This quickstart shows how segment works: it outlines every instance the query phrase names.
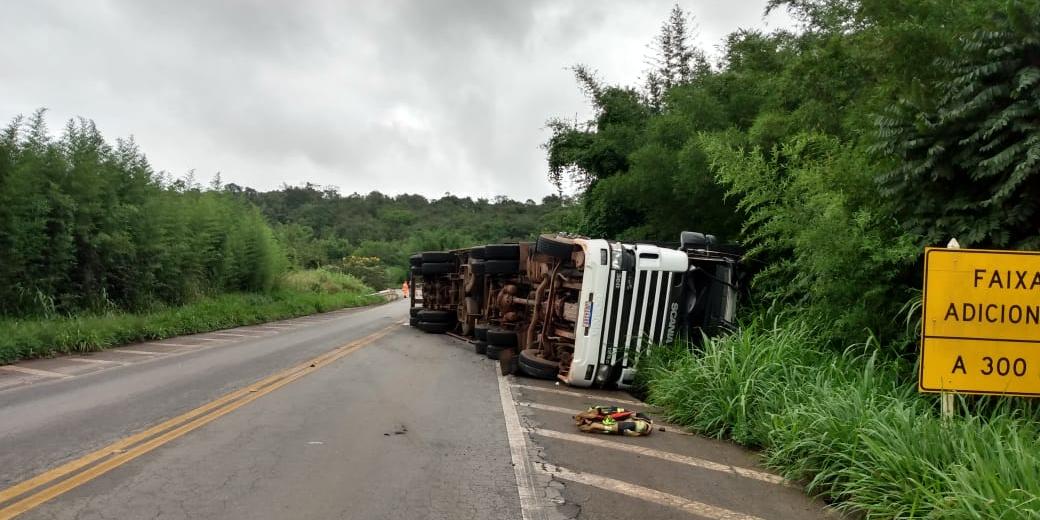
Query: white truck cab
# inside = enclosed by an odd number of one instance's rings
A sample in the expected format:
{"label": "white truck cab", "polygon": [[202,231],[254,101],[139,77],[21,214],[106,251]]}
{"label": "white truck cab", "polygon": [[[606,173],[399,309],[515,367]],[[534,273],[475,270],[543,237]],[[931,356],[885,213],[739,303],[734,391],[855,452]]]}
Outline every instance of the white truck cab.
{"label": "white truck cab", "polygon": [[[646,244],[628,244],[603,240],[580,239],[575,241],[583,250],[585,260],[580,298],[581,314],[575,328],[574,354],[568,371],[561,367],[559,378],[562,382],[578,387],[601,386],[629,387],[633,384],[638,358],[652,345],[672,343],[683,325],[688,323],[688,312],[697,302],[689,302],[696,287],[688,286],[688,277],[701,268],[688,252]],[[732,284],[733,269],[722,269],[726,284],[722,286],[720,320],[732,323],[735,309],[736,291]],[[733,262],[718,257],[721,266]]]}

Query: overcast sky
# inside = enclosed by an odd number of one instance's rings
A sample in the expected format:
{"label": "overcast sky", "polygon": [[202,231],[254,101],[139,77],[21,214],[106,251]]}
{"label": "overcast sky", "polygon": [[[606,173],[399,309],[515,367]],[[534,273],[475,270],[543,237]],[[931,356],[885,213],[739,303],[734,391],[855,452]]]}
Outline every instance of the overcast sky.
{"label": "overcast sky", "polygon": [[[201,182],[220,172],[223,180],[264,190],[306,182],[338,186],[342,192],[420,193],[537,199],[551,193],[541,144],[548,136],[543,124],[551,116],[586,116],[589,109],[567,68],[579,62],[591,66],[609,83],[636,84],[646,66],[647,46],[668,14],[673,1],[466,1],[397,0],[376,2],[156,0],[0,1],[0,117],[4,124],[16,115],[47,107],[51,128],[59,131],[64,120],[75,115],[93,119],[108,139],[133,135],[155,168],[179,177],[193,168]],[[763,19],[764,1],[687,0],[679,3],[696,18],[699,45],[712,55],[723,36],[740,27],[771,29],[793,25],[783,11]]]}

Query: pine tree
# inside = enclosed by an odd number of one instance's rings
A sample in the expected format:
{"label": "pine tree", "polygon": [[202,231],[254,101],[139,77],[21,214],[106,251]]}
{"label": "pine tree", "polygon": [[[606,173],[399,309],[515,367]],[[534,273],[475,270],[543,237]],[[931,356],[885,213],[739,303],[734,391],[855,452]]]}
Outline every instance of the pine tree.
{"label": "pine tree", "polygon": [[644,94],[650,106],[656,110],[661,110],[665,93],[674,86],[687,83],[710,72],[710,66],[703,51],[694,47],[690,41],[693,36],[689,23],[690,18],[677,3],[671,10],[668,18],[662,25],[658,35],[651,44],[654,55],[647,59],[651,69],[646,74],[644,85]]}

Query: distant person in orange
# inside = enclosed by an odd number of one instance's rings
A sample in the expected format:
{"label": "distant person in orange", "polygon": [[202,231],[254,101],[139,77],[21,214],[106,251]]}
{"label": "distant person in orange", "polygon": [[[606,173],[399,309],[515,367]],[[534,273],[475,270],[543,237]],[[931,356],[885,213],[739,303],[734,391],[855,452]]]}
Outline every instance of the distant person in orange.
{"label": "distant person in orange", "polygon": [[405,280],[402,284],[402,289],[403,295],[405,298],[409,297],[409,285],[407,280]]}

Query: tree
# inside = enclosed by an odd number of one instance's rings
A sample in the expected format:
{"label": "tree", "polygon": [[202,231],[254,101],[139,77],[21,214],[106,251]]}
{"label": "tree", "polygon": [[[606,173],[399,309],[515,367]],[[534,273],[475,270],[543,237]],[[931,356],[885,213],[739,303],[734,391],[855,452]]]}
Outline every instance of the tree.
{"label": "tree", "polygon": [[954,57],[939,63],[952,74],[933,83],[928,90],[936,95],[937,103],[926,97],[907,97],[877,119],[875,151],[894,164],[879,180],[883,193],[893,202],[909,233],[923,237],[924,243],[939,244],[955,236],[962,244],[983,247],[1040,248],[1040,109],[1040,2],[1014,2],[991,18],[987,27],[961,39]]}
{"label": "tree", "polygon": [[710,72],[711,68],[703,51],[692,46],[690,40],[693,36],[690,26],[691,17],[685,13],[679,5],[675,3],[667,19],[662,25],[659,33],[650,46],[655,53],[646,60],[651,67],[645,78],[645,94],[651,107],[660,111],[665,93],[675,86],[687,83]]}

